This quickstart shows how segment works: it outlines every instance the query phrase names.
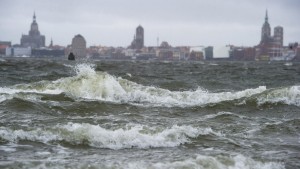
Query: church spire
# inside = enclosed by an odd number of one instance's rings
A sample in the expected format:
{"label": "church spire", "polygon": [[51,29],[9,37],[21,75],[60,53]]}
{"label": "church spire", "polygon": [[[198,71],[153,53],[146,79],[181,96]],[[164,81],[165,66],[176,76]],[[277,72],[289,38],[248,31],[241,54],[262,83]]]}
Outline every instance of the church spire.
{"label": "church spire", "polygon": [[268,22],[268,10],[266,10],[265,22]]}
{"label": "church spire", "polygon": [[53,45],[53,41],[51,36],[51,41],[49,47],[51,47],[52,49]]}
{"label": "church spire", "polygon": [[261,42],[266,42],[270,39],[271,35],[271,28],[269,23],[268,22],[268,10],[266,10],[265,19],[265,21],[262,27],[261,38]]}
{"label": "church spire", "polygon": [[36,20],[35,10],[34,12],[33,19],[34,23]]}

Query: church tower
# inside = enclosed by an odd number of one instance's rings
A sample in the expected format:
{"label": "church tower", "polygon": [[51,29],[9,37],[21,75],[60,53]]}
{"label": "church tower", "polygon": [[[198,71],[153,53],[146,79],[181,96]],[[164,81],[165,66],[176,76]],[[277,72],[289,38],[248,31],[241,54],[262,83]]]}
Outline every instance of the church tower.
{"label": "church tower", "polygon": [[265,21],[262,27],[261,38],[261,40],[259,44],[256,49],[256,56],[255,56],[257,60],[271,60],[275,57],[282,56],[283,46],[283,27],[279,26],[275,27],[274,30],[274,36],[271,35],[271,29],[270,25],[268,21],[268,11],[266,11],[265,20]]}
{"label": "church tower", "polygon": [[36,48],[45,47],[45,36],[40,34],[38,27],[38,25],[36,21],[36,16],[34,11],[33,19],[33,23],[32,21],[30,29],[28,35],[22,35],[21,40],[21,46],[26,47]]}
{"label": "church tower", "polygon": [[137,44],[137,48],[143,48],[144,46],[144,30],[142,26],[140,24],[136,29],[136,36]]}
{"label": "church tower", "polygon": [[136,32],[133,40],[131,44],[131,48],[136,49],[140,49],[144,47],[144,28],[140,25],[136,28]]}
{"label": "church tower", "polygon": [[33,21],[31,25],[31,28],[29,32],[29,35],[34,36],[39,36],[40,34],[39,30],[38,29],[38,25],[36,21],[36,17],[35,12],[33,16]]}
{"label": "church tower", "polygon": [[266,10],[265,22],[264,23],[262,27],[261,38],[261,42],[265,42],[269,40],[271,36],[271,31],[270,24],[268,22],[268,11]]}

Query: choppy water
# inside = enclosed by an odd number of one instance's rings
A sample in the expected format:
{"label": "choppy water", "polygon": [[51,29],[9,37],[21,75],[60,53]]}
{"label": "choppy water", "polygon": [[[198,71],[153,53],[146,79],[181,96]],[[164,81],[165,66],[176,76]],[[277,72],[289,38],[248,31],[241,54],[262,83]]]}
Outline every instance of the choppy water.
{"label": "choppy water", "polygon": [[283,63],[244,62],[152,62],[108,61],[71,62],[63,60],[46,60],[27,58],[10,59],[2,58],[0,64],[0,168],[148,168],[164,168],[255,169],[267,169],[300,168],[300,63],[287,64]]}

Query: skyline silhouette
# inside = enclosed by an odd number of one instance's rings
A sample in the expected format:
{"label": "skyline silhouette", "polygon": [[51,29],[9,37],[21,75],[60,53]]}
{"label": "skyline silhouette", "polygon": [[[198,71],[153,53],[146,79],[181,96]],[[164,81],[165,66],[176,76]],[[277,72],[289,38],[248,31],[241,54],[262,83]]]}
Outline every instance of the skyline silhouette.
{"label": "skyline silhouette", "polygon": [[87,45],[121,46],[125,47],[130,45],[135,29],[139,24],[143,26],[145,30],[145,46],[156,46],[158,36],[161,41],[167,41],[173,46],[187,45],[191,46],[200,45],[216,45],[218,46],[230,44],[244,46],[252,46],[258,44],[260,40],[261,25],[264,20],[264,14],[267,7],[269,14],[269,19],[271,27],[280,26],[284,27],[284,44],[286,45],[290,42],[299,41],[300,37],[299,23],[295,21],[296,16],[300,13],[297,9],[300,3],[295,0],[282,1],[253,1],[249,2],[232,0],[225,2],[219,0],[211,1],[192,1],[188,2],[178,1],[179,2],[165,1],[160,3],[156,0],[152,1],[141,2],[134,0],[124,2],[116,0],[110,1],[90,1],[89,3],[78,1],[45,1],[41,2],[32,0],[26,2],[15,0],[11,1],[3,0],[1,5],[5,8],[1,12],[0,22],[2,23],[0,29],[0,40],[10,41],[14,44],[20,43],[20,36],[27,33],[32,19],[33,12],[35,11],[37,16],[40,32],[46,36],[46,46],[50,43],[51,37],[55,44],[66,46],[71,43],[72,37],[76,34],[81,34],[87,39]]}

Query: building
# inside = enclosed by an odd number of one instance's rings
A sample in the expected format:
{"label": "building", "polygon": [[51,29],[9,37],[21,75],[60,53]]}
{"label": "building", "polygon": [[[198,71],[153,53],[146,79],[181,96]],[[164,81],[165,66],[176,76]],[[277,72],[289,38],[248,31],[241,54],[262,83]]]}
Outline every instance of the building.
{"label": "building", "polygon": [[57,45],[53,45],[53,41],[51,37],[51,40],[49,46],[47,47],[32,49],[31,54],[31,56],[38,57],[61,57],[65,56],[65,48],[61,46]]}
{"label": "building", "polygon": [[5,55],[6,53],[6,48],[11,47],[11,42],[7,41],[0,41],[0,55]]}
{"label": "building", "polygon": [[277,43],[278,46],[282,47],[283,45],[283,27],[279,26],[278,26],[274,28],[274,42]]}
{"label": "building", "polygon": [[45,45],[45,36],[40,34],[38,27],[38,25],[36,21],[36,16],[34,12],[33,18],[33,22],[32,22],[30,30],[28,35],[22,35],[21,40],[21,46],[24,47],[38,48],[46,46]]}
{"label": "building", "polygon": [[255,59],[255,48],[251,47],[241,47],[231,46],[230,50],[230,54],[229,56],[230,60],[237,61],[254,61]]}
{"label": "building", "polygon": [[[299,47],[298,43],[296,43],[295,47],[296,53],[296,57],[295,55],[294,61],[300,61],[300,45]],[[296,45],[297,45],[297,46],[296,47]]]}
{"label": "building", "polygon": [[75,55],[76,58],[85,58],[87,55],[86,45],[86,41],[82,35],[79,34],[75,36],[72,40],[71,48],[71,52]]}
{"label": "building", "polygon": [[256,49],[255,56],[256,60],[272,60],[273,57],[279,57],[283,55],[282,50],[283,52],[283,35],[284,35],[283,31],[283,27],[279,26],[275,27],[274,30],[274,36],[271,35],[271,29],[270,25],[268,21],[268,12],[266,11],[265,21],[263,24],[261,32],[261,40],[259,44],[260,45],[257,45],[255,51]]}
{"label": "building", "polygon": [[204,60],[204,56],[203,49],[205,47],[201,46],[197,46],[199,47],[191,47],[190,49],[189,56],[189,60]]}
{"label": "building", "polygon": [[213,57],[214,59],[219,58],[229,58],[230,50],[230,46],[214,46],[213,49]]}
{"label": "building", "polygon": [[13,47],[7,47],[6,50],[6,56],[24,57],[28,57],[32,55],[31,54],[32,51],[30,47],[25,47],[15,46]]}
{"label": "building", "polygon": [[204,49],[205,60],[212,60],[214,55],[213,50],[214,52],[214,47],[213,46],[209,46],[205,48]]}
{"label": "building", "polygon": [[39,49],[32,49],[32,51],[31,55],[37,57],[61,57],[65,55],[65,53],[64,49],[57,49],[45,48],[41,48]]}
{"label": "building", "polygon": [[136,33],[134,37],[134,39],[131,44],[131,48],[134,49],[140,49],[144,47],[144,30],[142,26],[140,24],[136,29]]}

